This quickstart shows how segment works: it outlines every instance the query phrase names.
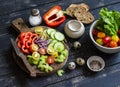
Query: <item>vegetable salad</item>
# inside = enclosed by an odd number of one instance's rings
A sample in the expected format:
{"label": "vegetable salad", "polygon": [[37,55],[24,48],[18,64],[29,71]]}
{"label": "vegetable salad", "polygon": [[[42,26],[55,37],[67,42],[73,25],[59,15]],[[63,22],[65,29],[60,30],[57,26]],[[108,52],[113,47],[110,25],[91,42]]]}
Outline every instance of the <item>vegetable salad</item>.
{"label": "vegetable salad", "polygon": [[67,58],[68,54],[68,50],[65,46],[64,42],[65,36],[60,32],[56,31],[56,30],[51,28],[45,29],[43,28],[45,27],[38,26],[36,28],[35,26],[34,32],[22,32],[19,36],[19,37],[17,41],[18,46],[25,55],[27,55],[27,58],[30,64],[38,66],[37,67],[37,68],[43,71],[48,72],[53,70],[52,64],[56,63],[60,63],[65,62],[63,61]]}

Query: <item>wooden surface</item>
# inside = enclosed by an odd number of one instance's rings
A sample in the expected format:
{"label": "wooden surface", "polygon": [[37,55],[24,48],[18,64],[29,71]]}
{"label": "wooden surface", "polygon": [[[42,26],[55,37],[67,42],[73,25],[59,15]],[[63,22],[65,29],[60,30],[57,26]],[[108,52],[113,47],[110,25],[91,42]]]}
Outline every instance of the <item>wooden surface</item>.
{"label": "wooden surface", "polygon": [[[65,74],[61,77],[58,77],[55,72],[55,74],[49,76],[43,77],[31,78],[30,76],[20,69],[18,65],[14,62],[12,52],[13,49],[10,40],[11,37],[15,39],[16,38],[18,34],[11,26],[11,21],[19,17],[22,17],[28,25],[30,27],[31,27],[28,22],[28,18],[30,13],[31,8],[37,8],[40,10],[41,16],[49,9],[55,5],[61,5],[64,11],[70,4],[75,3],[79,3],[83,2],[89,5],[90,6],[90,10],[96,19],[99,17],[99,13],[98,15],[99,10],[103,7],[107,7],[108,9],[112,9],[120,11],[120,0],[46,0],[48,1],[42,0],[0,0],[0,50],[0,87],[120,87],[120,52],[115,54],[107,54],[103,53],[96,49],[96,48],[92,43],[89,37],[89,29],[91,24],[85,26],[86,29],[84,35],[80,38],[75,40],[67,37],[68,45],[70,47],[70,51],[69,58],[66,65],[63,69],[65,70]],[[82,67],[81,67],[77,65],[76,69],[72,71],[67,70],[67,65],[70,61],[74,61],[78,57],[83,57],[86,61],[88,57],[93,56],[91,55],[96,55],[101,56],[105,60],[106,66],[104,70],[100,72],[96,73],[94,73],[88,70],[86,66]],[[80,49],[78,50],[73,49],[73,42],[77,40],[80,41],[82,45]],[[64,27],[65,23],[71,19],[73,19],[67,16],[67,20],[61,25],[56,29],[64,33]],[[45,25],[43,22],[41,25]]]}

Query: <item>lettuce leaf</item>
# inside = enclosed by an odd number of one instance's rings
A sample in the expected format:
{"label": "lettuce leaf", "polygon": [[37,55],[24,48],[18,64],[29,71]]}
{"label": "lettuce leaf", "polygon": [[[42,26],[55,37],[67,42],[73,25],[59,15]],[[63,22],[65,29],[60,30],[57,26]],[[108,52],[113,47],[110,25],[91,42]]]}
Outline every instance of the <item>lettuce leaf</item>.
{"label": "lettuce leaf", "polygon": [[116,35],[120,26],[120,12],[113,10],[109,10],[106,8],[102,8],[99,13],[101,16],[102,17],[98,19],[97,25],[97,29],[99,29],[101,31],[105,32],[106,34],[111,36]]}

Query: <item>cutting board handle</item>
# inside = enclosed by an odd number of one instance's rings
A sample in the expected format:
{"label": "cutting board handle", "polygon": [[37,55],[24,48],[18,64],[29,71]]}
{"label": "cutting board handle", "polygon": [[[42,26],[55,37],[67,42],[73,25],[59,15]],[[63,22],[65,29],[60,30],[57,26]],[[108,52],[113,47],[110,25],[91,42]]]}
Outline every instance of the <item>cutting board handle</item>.
{"label": "cutting board handle", "polygon": [[12,27],[19,33],[27,31],[31,30],[30,29],[24,22],[22,18],[18,18],[12,21]]}

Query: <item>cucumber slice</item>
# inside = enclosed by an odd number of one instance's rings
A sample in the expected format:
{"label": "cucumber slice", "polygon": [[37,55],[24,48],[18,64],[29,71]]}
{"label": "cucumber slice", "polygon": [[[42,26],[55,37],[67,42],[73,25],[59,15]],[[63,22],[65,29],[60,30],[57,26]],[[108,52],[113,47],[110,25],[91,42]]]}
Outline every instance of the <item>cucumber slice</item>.
{"label": "cucumber slice", "polygon": [[50,28],[48,29],[47,30],[47,34],[50,35],[51,35],[52,32],[56,32],[56,30],[51,28]]}
{"label": "cucumber slice", "polygon": [[60,53],[63,54],[66,58],[68,55],[68,50],[66,49]]}
{"label": "cucumber slice", "polygon": [[57,52],[62,52],[64,49],[64,44],[61,42],[56,42],[54,45],[54,50]]}
{"label": "cucumber slice", "polygon": [[61,69],[57,71],[57,75],[61,77],[63,75],[64,71],[64,70]]}
{"label": "cucumber slice", "polygon": [[51,31],[50,37],[53,39],[55,39],[55,35],[56,31],[52,32]]}
{"label": "cucumber slice", "polygon": [[60,41],[62,41],[66,38],[65,37],[62,33],[58,32],[55,33],[55,38]]}
{"label": "cucumber slice", "polygon": [[56,40],[52,40],[52,41],[49,45],[48,47],[53,47],[56,42],[59,42]]}

